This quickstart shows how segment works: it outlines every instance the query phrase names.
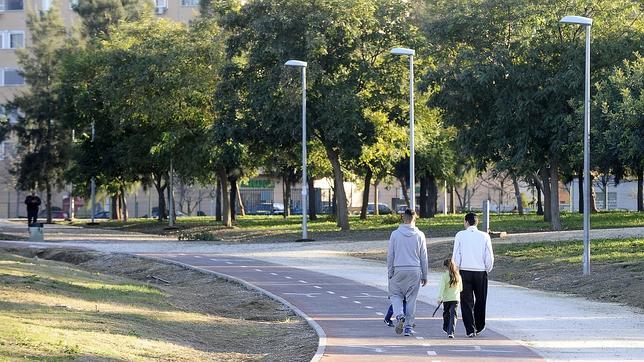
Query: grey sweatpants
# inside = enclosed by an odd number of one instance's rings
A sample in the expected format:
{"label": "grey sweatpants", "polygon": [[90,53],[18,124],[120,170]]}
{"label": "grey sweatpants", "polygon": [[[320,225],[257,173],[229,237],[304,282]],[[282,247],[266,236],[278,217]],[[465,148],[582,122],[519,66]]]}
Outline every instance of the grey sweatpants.
{"label": "grey sweatpants", "polygon": [[395,270],[393,277],[389,279],[388,287],[389,297],[392,304],[394,315],[397,316],[403,314],[403,300],[406,300],[405,326],[411,327],[414,323],[416,306],[416,301],[420,286],[421,273],[420,269],[414,270]]}

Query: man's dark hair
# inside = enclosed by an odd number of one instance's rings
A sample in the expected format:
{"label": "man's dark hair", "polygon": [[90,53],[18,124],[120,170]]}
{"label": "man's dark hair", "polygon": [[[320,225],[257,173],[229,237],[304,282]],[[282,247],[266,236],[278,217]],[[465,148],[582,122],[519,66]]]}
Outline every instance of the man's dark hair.
{"label": "man's dark hair", "polygon": [[475,213],[471,213],[471,212],[465,215],[465,221],[471,226],[473,226],[477,224],[478,222],[478,218]]}

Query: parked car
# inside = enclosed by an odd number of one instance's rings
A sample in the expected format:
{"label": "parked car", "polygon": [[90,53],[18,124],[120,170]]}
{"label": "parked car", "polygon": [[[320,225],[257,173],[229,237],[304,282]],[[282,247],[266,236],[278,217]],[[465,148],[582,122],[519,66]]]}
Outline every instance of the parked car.
{"label": "parked car", "polygon": [[257,205],[255,210],[255,214],[260,215],[283,215],[284,213],[284,205],[281,203],[261,203]]}
{"label": "parked car", "polygon": [[107,211],[99,211],[94,214],[94,218],[97,219],[110,219],[111,217],[111,212]]}
{"label": "parked car", "polygon": [[[51,214],[53,219],[66,219],[69,217],[68,216],[67,212],[65,212],[59,207],[52,206],[51,210]],[[47,209],[45,208],[40,211],[38,215],[39,218],[43,219],[47,217]]]}
{"label": "parked car", "polygon": [[[390,208],[387,204],[382,203],[378,203],[378,211],[380,215],[390,214],[394,212]],[[375,208],[374,203],[369,203],[367,206],[367,214],[374,214],[375,212]]]}
{"label": "parked car", "polygon": [[[396,211],[397,214],[403,214],[408,207],[407,205],[399,205]],[[418,215],[419,211],[419,207],[417,206],[416,206],[416,212]]]}

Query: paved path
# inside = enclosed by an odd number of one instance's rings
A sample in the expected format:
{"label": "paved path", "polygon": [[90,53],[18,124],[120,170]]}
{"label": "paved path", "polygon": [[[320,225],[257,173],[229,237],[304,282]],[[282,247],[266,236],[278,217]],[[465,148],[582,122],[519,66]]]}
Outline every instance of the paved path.
{"label": "paved path", "polygon": [[538,360],[542,358],[531,350],[491,330],[474,339],[466,338],[462,323],[457,324],[457,339],[447,339],[442,330],[442,318],[438,312],[436,317],[431,317],[434,306],[422,302],[418,304],[417,334],[410,337],[395,334],[394,330],[383,323],[383,314],[389,306],[386,291],[347,279],[307,270],[252,259],[212,253],[160,253],[140,253],[139,255],[150,256],[169,260],[238,278],[280,297],[296,307],[312,319],[323,329],[325,336],[323,361],[393,361],[438,360],[469,360],[473,358],[495,360]]}
{"label": "paved path", "polygon": [[[489,333],[481,339],[470,340],[462,337],[462,329],[458,330],[461,337],[452,341],[445,339],[436,319],[420,319],[417,331],[424,341],[394,336],[392,331],[384,326],[376,312],[384,312],[387,305],[386,300],[367,304],[373,308],[373,314],[356,303],[334,307],[331,316],[312,314],[321,320],[319,324],[360,322],[360,330],[369,330],[373,335],[371,339],[356,338],[351,342],[328,339],[329,349],[339,344],[348,345],[356,353],[366,345],[397,346],[413,342],[421,347],[432,347],[424,350],[437,352],[436,360],[446,358],[441,352],[454,352],[453,358],[469,359],[466,351],[449,351],[449,346],[465,346],[484,341],[481,350],[519,344],[530,348],[546,359],[555,360],[644,360],[644,316],[640,310],[608,303],[589,301],[581,298],[538,291],[491,281],[488,304],[488,319]],[[281,293],[277,288],[285,287],[286,278],[279,283],[272,279],[279,268],[287,268],[297,274],[298,281],[292,283],[303,289],[313,285],[335,292],[329,285],[353,285],[345,297],[358,297],[363,292],[383,296],[386,289],[386,271],[382,263],[347,257],[346,252],[381,248],[384,241],[362,242],[329,242],[219,245],[208,243],[157,240],[135,241],[126,237],[126,241],[88,241],[60,242],[56,246],[81,246],[103,251],[151,254],[177,260],[188,261],[192,264],[233,275],[236,271],[248,274],[240,275],[266,289]],[[430,286],[421,289],[419,300],[428,304],[421,305],[419,312],[425,317],[430,316],[427,310],[435,299],[439,273],[429,273]],[[618,230],[611,230],[609,234],[644,235],[644,227]],[[545,239],[570,237],[557,233],[540,233],[533,238]],[[249,261],[245,268],[225,263],[239,258]],[[384,355],[401,347],[372,347]],[[308,304],[308,299],[322,298],[323,293],[313,298],[288,294],[289,301],[306,298]],[[210,259],[228,259],[221,265]],[[321,277],[338,279],[323,283]],[[355,309],[368,314],[354,316]],[[430,238],[429,251],[436,240]],[[317,277],[309,277],[305,272],[315,273]],[[271,271],[267,274],[265,270],[270,263]],[[53,246],[50,242],[41,246]],[[358,356],[351,355],[351,361]]]}

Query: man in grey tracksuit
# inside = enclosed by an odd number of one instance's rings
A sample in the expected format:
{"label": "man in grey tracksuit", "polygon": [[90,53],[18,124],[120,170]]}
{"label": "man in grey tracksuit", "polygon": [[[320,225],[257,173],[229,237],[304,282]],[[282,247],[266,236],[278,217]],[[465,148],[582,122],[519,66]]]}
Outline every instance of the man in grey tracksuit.
{"label": "man in grey tracksuit", "polygon": [[[413,332],[412,327],[414,323],[417,296],[421,285],[425,287],[427,283],[428,261],[425,235],[415,225],[415,212],[408,208],[403,215],[403,223],[391,235],[388,246],[387,262],[389,283],[388,288],[389,295],[396,318],[396,334],[402,333],[404,328],[405,335],[409,337]],[[403,312],[403,300],[406,300],[406,313]]]}

